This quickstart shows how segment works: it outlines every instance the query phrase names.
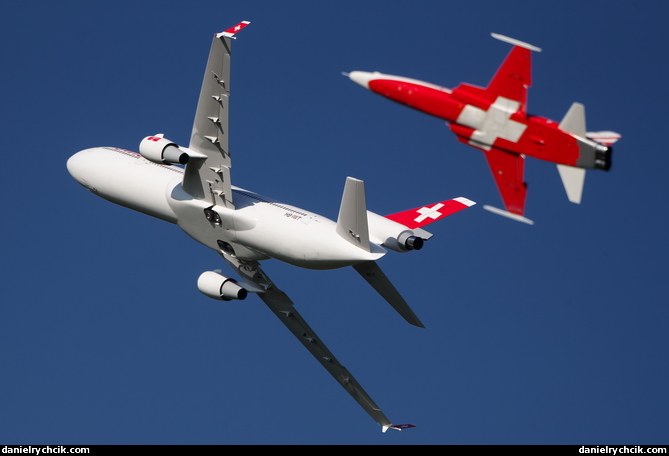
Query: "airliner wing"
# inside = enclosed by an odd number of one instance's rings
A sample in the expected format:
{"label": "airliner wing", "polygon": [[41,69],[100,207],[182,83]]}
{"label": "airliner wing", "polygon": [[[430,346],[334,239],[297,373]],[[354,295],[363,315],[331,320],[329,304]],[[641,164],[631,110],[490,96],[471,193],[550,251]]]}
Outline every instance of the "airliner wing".
{"label": "airliner wing", "polygon": [[401,295],[380,268],[375,261],[369,261],[352,266],[405,320],[414,326],[425,327]]}
{"label": "airliner wing", "polygon": [[222,205],[230,208],[234,207],[231,189],[230,174],[231,162],[228,144],[228,113],[230,89],[230,70],[231,42],[237,32],[250,23],[245,21],[225,31],[214,36],[204,76],[188,149],[202,156],[198,159],[192,156],[187,166],[184,181],[184,189],[196,198],[211,200],[212,204]]}
{"label": "airliner wing", "polygon": [[401,430],[413,425],[393,425],[362,387],[344,366],[339,362],[295,309],[294,304],[288,296],[276,287],[262,270],[257,262],[243,261],[223,253],[224,258],[251,287],[251,291],[264,290],[256,293],[279,319],[317,360],[378,424],[382,427],[384,432],[389,428]]}

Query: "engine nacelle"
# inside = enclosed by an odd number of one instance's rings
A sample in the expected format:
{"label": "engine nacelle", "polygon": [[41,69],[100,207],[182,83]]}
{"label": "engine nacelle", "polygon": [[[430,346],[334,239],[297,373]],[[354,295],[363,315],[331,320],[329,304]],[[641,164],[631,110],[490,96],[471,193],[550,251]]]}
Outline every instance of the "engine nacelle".
{"label": "engine nacelle", "polygon": [[211,298],[225,301],[234,300],[242,300],[246,298],[248,294],[247,290],[238,285],[235,280],[224,276],[214,271],[208,271],[201,274],[198,279],[197,285],[200,292]]}
{"label": "engine nacelle", "polygon": [[370,239],[374,242],[380,243],[383,246],[398,252],[406,252],[412,250],[419,250],[423,247],[424,239],[415,235],[414,231],[401,224],[374,213],[367,211],[368,219]]}
{"label": "engine nacelle", "polygon": [[145,138],[140,142],[139,151],[142,156],[148,160],[160,164],[186,164],[189,158],[188,154],[179,149],[179,146],[173,142],[160,136],[150,136]]}

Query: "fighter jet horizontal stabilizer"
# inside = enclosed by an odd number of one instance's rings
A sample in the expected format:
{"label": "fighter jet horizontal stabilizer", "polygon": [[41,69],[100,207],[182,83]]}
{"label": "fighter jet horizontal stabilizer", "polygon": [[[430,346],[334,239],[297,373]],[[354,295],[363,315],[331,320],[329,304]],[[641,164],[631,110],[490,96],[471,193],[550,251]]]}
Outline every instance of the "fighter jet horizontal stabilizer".
{"label": "fighter jet horizontal stabilizer", "polygon": [[527,218],[520,215],[516,214],[488,205],[483,206],[484,209],[494,213],[526,224],[533,225],[534,223],[533,221]]}
{"label": "fighter jet horizontal stabilizer", "polygon": [[582,197],[582,195],[586,170],[581,168],[573,167],[565,165],[557,164],[557,168],[567,194],[569,201],[573,203],[580,204]]}

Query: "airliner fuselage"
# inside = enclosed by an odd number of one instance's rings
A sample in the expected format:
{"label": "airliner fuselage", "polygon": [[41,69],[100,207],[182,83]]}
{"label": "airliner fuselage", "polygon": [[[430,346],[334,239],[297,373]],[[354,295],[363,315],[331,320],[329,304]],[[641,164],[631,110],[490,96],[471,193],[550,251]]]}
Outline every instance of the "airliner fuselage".
{"label": "airliner fuselage", "polygon": [[243,260],[256,261],[274,258],[300,267],[312,269],[334,269],[381,258],[387,251],[377,245],[369,253],[355,246],[337,234],[335,222],[318,214],[283,203],[237,187],[233,187],[235,210],[215,205],[213,209],[221,220],[208,220],[204,211],[212,206],[210,202],[194,198],[182,189],[184,169],[180,167],[156,164],[131,151],[108,147],[98,147],[81,151],[68,159],[68,170],[77,181],[97,195],[114,203],[178,225],[195,240],[214,250],[227,252]]}

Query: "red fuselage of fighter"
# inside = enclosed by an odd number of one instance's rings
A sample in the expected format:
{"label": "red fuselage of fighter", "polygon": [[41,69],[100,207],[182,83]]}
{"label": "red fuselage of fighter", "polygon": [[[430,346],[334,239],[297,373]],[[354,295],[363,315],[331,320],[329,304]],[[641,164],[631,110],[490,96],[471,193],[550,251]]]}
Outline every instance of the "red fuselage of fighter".
{"label": "red fuselage of fighter", "polygon": [[610,131],[586,133],[584,106],[575,102],[560,123],[541,117],[527,114],[527,90],[531,85],[531,51],[541,51],[537,47],[504,36],[493,34],[495,38],[508,42],[514,46],[486,88],[463,84],[451,90],[440,86],[413,79],[374,72],[354,71],[348,74],[351,80],[373,92],[399,103],[446,121],[458,140],[483,151],[507,211],[485,206],[483,208],[529,223],[533,223],[523,217],[527,186],[524,180],[524,157],[529,156],[557,164],[570,201],[580,203],[585,168],[608,170],[611,166],[611,146],[621,135]]}
{"label": "red fuselage of fighter", "polygon": [[601,154],[602,158],[592,154],[582,155],[578,139],[571,134],[560,129],[559,123],[543,117],[529,115],[524,111],[525,101],[524,94],[518,93],[518,99],[511,99],[472,85],[463,84],[452,90],[417,80],[384,74],[355,71],[348,74],[352,80],[371,91],[404,105],[447,121],[452,132],[464,143],[486,150],[492,146],[507,151],[561,164],[582,168],[595,168],[607,170],[610,166],[610,155]]}

